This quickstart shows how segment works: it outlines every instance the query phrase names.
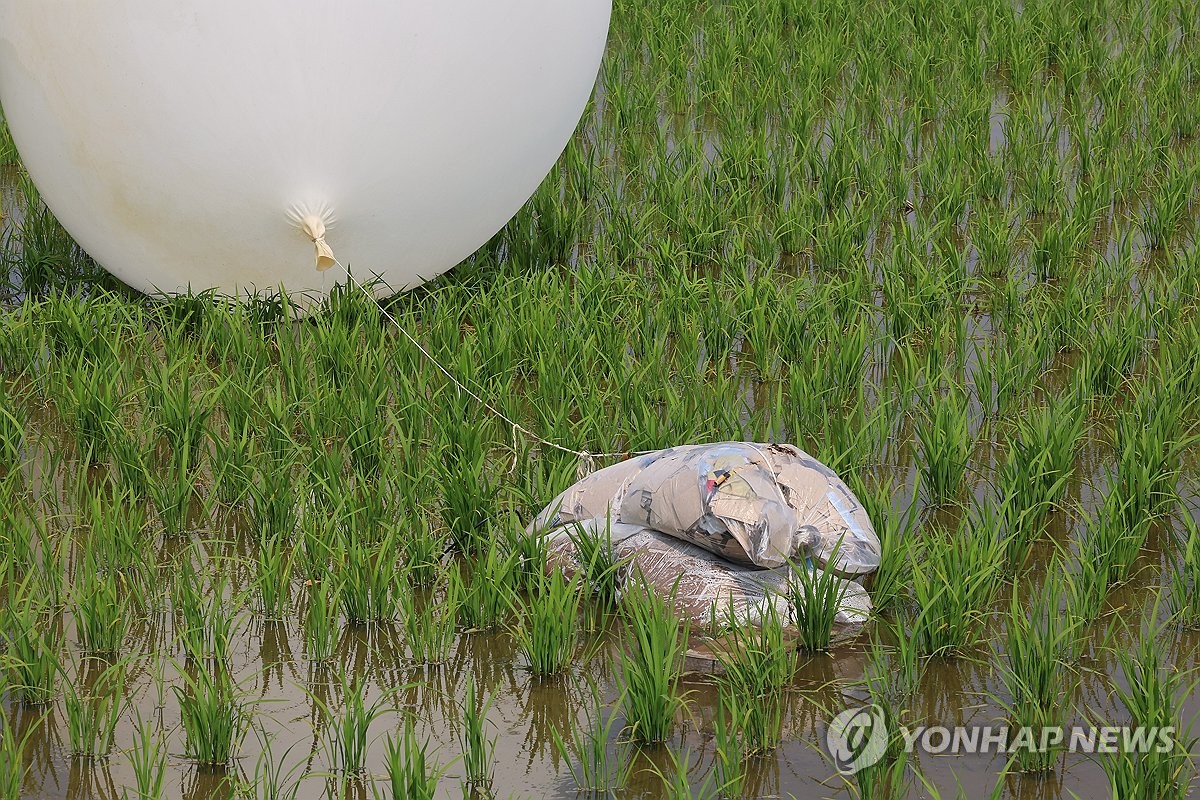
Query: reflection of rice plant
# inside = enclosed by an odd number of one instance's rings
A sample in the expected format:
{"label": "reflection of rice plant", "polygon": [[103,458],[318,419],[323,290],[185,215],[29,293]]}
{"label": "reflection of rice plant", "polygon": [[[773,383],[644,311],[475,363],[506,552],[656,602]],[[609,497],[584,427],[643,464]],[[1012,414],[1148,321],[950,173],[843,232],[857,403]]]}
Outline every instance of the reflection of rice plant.
{"label": "reflection of rice plant", "polygon": [[584,704],[582,724],[574,724],[568,734],[553,729],[552,733],[557,751],[565,761],[578,789],[585,792],[609,794],[622,789],[627,785],[632,771],[632,763],[625,747],[619,745],[615,753],[610,752],[610,742],[614,741],[614,724],[618,715],[614,708],[605,716],[599,688],[594,679],[588,678],[589,696]]}
{"label": "reflection of rice plant", "polygon": [[686,619],[680,619],[674,608],[678,584],[665,596],[640,579],[623,596],[622,608],[625,624],[625,646],[620,657],[624,681],[624,706],[631,737],[637,742],[656,743],[664,741],[671,731],[677,713],[685,708],[685,698],[677,693],[676,685],[682,670],[690,626]]}

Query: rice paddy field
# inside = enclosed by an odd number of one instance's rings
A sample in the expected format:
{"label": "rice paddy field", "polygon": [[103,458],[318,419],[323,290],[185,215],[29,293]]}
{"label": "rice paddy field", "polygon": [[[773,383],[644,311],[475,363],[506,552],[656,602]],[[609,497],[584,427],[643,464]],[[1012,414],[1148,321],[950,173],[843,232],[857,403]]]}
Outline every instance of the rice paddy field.
{"label": "rice paddy field", "polygon": [[[1,137],[4,275],[0,343],[0,798],[576,798],[848,797],[1187,798],[1194,779],[1200,615],[1198,506],[1200,7],[1190,0],[657,0],[618,0],[599,84],[577,133],[544,185],[499,235],[445,277],[378,307],[353,285],[298,322],[286,297],[143,299],[104,276],[43,207],[6,134]],[[615,453],[726,439],[795,442],[841,473],[867,506],[884,545],[882,568],[868,581],[876,614],[856,641],[826,650],[821,609],[810,609],[798,646],[774,623],[732,630],[722,675],[680,674],[687,632],[661,596],[636,589],[616,599],[613,565],[594,558],[584,579],[548,578],[523,525],[576,477],[580,459],[517,432],[459,389],[396,330],[398,324],[492,407],[566,449]],[[952,756],[905,752],[897,734],[876,766],[842,777],[824,749],[826,723],[842,709],[877,702],[893,724],[1051,726],[1081,724],[1176,726],[1174,743],[1162,752],[1078,754],[1064,749]]]}

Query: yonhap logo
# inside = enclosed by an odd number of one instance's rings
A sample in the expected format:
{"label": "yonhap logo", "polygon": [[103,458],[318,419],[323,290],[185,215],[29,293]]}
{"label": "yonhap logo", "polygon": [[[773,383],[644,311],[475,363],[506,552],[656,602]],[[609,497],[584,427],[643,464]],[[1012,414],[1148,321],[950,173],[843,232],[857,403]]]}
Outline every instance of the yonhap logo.
{"label": "yonhap logo", "polygon": [[874,705],[849,709],[842,712],[832,719],[827,730],[826,744],[840,773],[852,775],[879,762],[886,752],[888,740],[887,725],[882,707]]}

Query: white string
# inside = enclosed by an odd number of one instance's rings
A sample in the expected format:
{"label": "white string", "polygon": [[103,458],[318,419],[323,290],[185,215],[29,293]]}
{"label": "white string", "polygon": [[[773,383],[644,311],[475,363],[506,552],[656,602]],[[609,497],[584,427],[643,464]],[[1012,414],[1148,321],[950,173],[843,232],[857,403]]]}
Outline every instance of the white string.
{"label": "white string", "polygon": [[[486,401],[460,381],[427,350],[379,303],[377,298],[362,284],[358,283],[359,287],[377,308],[422,355],[458,388],[469,396],[495,416],[510,425],[514,431],[518,431],[540,444],[577,457],[579,461],[579,471],[587,470],[587,474],[595,470],[595,458],[626,458],[633,454],[627,452],[605,453],[590,453],[586,451],[578,451],[558,444],[542,437],[511,419]],[[514,464],[517,455],[514,448]],[[348,276],[348,280],[354,280]]]}

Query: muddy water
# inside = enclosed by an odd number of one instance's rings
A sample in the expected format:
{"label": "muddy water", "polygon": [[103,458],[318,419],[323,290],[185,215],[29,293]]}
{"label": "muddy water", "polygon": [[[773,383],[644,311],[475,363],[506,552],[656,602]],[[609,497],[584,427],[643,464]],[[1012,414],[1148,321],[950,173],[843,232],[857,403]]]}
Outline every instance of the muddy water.
{"label": "muddy water", "polygon": [[[253,782],[260,759],[266,759],[297,779],[297,798],[371,798],[370,775],[382,780],[386,772],[384,740],[411,713],[445,771],[438,796],[462,797],[459,733],[468,675],[494,699],[488,715],[489,734],[496,739],[492,797],[577,797],[576,785],[554,744],[554,733],[583,722],[590,679],[597,682],[620,730],[619,630],[588,634],[579,651],[584,658],[560,678],[539,682],[528,673],[510,635],[504,632],[460,634],[447,663],[421,667],[408,662],[401,632],[394,625],[344,626],[334,663],[366,682],[368,705],[382,698],[386,711],[371,724],[366,779],[346,782],[335,776],[326,706],[340,711],[342,689],[333,672],[306,661],[297,614],[287,622],[263,622],[250,606],[240,609],[230,659],[237,684],[253,715],[253,725],[232,768],[216,771],[197,767],[183,756],[183,731],[171,687],[180,685],[185,656],[176,642],[177,629],[164,597],[159,611],[136,622],[127,642],[136,656],[130,672],[128,702],[116,735],[117,751],[94,762],[69,757],[63,704],[25,709],[5,700],[3,708],[19,735],[30,734],[25,798],[118,798],[134,781],[129,757],[137,720],[146,720],[169,745],[165,797],[189,800],[235,798],[239,786]],[[867,636],[830,654],[804,656],[787,697],[783,741],[775,753],[747,761],[746,797],[822,797],[851,796],[824,753],[824,735],[831,715],[866,700],[858,681],[865,669]],[[1114,652],[1130,649],[1138,634],[1138,621],[1170,568],[1160,556],[1169,531],[1154,530],[1138,577],[1110,598],[1112,626],[1097,625],[1086,646],[1078,693],[1062,705],[1078,709],[1067,723],[1128,721],[1110,689],[1124,684]],[[1002,725],[1004,690],[987,647],[961,657],[928,661],[910,712],[912,725]],[[712,677],[693,673],[679,687],[689,698],[687,715],[679,718],[676,735],[663,746],[637,750],[615,735],[609,741],[610,753],[629,752],[635,768],[623,798],[667,797],[662,776],[673,770],[672,753],[685,755],[693,787],[701,793],[713,770],[716,691]],[[1009,776],[1000,788],[1005,798],[1108,797],[1104,769],[1090,756],[1068,754],[1050,777]],[[1005,762],[1002,754],[945,756],[916,753],[914,761],[943,796],[990,796]],[[204,559],[227,562],[230,596],[249,589],[253,552],[238,514],[218,515],[192,539]],[[1106,445],[1095,436],[1083,450],[1069,496],[1094,508],[1093,482],[1112,455]],[[1056,542],[1069,547],[1073,523],[1056,511],[1035,553],[1030,585],[1061,579],[1045,571]],[[1170,629],[1162,649],[1177,669],[1191,670],[1200,662],[1200,633]],[[189,542],[177,539],[162,542],[156,557],[164,567]],[[1182,698],[1184,720],[1200,714],[1200,696]],[[979,468],[995,457],[985,441],[976,454]],[[39,422],[52,441],[62,436],[52,419]],[[68,644],[77,641],[69,613],[62,615]],[[305,587],[296,579],[292,598],[302,610]],[[993,621],[987,640],[999,641],[1003,624]],[[929,792],[915,780],[908,795],[927,796]],[[911,487],[909,464],[894,477]]]}

